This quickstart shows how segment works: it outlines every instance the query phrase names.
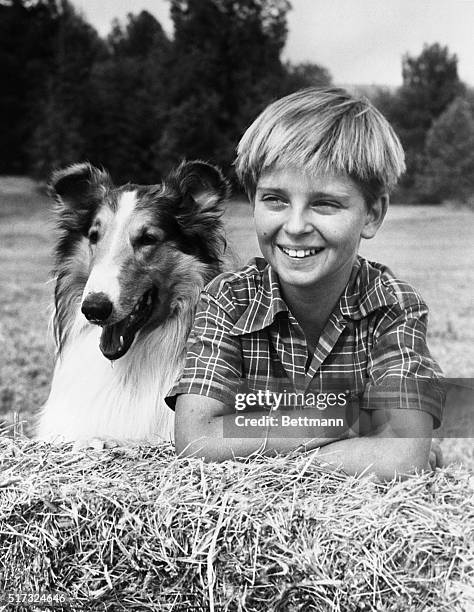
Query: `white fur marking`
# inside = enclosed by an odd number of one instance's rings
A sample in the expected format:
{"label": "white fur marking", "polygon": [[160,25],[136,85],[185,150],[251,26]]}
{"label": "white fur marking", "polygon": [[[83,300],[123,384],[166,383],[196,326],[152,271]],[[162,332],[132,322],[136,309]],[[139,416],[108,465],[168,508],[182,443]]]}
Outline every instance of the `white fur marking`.
{"label": "white fur marking", "polygon": [[118,263],[124,246],[124,235],[126,231],[137,204],[136,191],[126,191],[121,194],[117,206],[117,211],[113,216],[113,227],[111,235],[108,240],[107,256],[93,268],[83,292],[83,300],[89,293],[105,293],[114,305],[118,305],[120,298],[120,288],[119,279],[120,267]]}
{"label": "white fur marking", "polygon": [[137,202],[136,191],[126,191],[122,193],[118,202],[118,209],[114,216],[114,231],[111,237],[111,240],[109,248],[109,252],[113,258],[117,251],[120,253],[123,243],[123,235],[135,210]]}
{"label": "white fur marking", "polygon": [[93,268],[83,292],[83,300],[91,293],[105,293],[114,305],[119,302],[120,294],[120,285],[118,279],[119,268],[116,266],[107,265],[107,263],[102,263]]}

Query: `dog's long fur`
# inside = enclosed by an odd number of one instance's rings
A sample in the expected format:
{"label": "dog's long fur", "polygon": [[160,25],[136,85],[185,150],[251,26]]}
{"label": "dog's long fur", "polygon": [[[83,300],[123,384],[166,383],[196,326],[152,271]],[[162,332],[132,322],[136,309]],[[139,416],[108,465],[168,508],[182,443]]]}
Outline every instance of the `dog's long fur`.
{"label": "dog's long fur", "polygon": [[[116,188],[108,174],[88,164],[77,164],[53,174],[51,186],[56,200],[60,236],[56,247],[54,327],[58,350],[57,360],[49,397],[40,413],[37,437],[51,441],[109,440],[153,442],[172,439],[173,413],[164,402],[164,398],[176,379],[182,367],[186,339],[189,333],[200,292],[204,285],[222,270],[222,259],[225,243],[221,221],[222,205],[228,194],[227,184],[217,169],[202,162],[182,163],[162,184],[147,187],[130,184]],[[148,317],[133,338],[134,320]]]}

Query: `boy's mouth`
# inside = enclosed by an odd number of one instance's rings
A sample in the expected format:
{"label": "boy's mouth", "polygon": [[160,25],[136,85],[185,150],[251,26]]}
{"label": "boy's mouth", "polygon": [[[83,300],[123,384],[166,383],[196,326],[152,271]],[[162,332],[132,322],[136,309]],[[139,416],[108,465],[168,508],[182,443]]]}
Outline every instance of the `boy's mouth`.
{"label": "boy's mouth", "polygon": [[315,255],[321,252],[325,247],[297,248],[290,248],[279,245],[277,245],[278,247],[284,254],[293,259],[304,259]]}

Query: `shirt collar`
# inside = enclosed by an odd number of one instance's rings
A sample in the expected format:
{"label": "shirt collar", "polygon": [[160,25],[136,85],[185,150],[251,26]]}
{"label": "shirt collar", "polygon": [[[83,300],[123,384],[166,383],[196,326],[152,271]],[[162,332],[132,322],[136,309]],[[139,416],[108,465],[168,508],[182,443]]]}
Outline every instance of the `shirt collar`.
{"label": "shirt collar", "polygon": [[262,273],[261,280],[255,296],[251,301],[249,305],[230,331],[230,335],[239,335],[261,330],[272,324],[278,312],[288,312],[288,308],[281,295],[278,278],[273,269],[267,264]]}
{"label": "shirt collar", "polygon": [[[372,264],[362,257],[358,256],[353,266],[349,281],[339,301],[340,311],[343,316],[353,319],[361,319],[377,309],[398,303],[397,298],[383,285],[382,272],[385,267]],[[230,335],[238,335],[250,333],[261,330],[271,325],[279,312],[289,312],[288,307],[281,295],[278,278],[273,269],[267,264],[262,273],[260,285],[254,298],[230,331]]]}
{"label": "shirt collar", "polygon": [[353,319],[361,319],[378,309],[398,303],[397,297],[384,285],[382,273],[387,269],[383,266],[371,263],[358,255],[353,267],[350,279],[340,299],[340,309],[343,316]]}

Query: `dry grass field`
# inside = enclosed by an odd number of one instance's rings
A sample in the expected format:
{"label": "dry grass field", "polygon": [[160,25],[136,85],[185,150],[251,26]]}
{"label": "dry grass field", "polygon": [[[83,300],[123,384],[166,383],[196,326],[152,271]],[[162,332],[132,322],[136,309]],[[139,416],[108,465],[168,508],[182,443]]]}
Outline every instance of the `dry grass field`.
{"label": "dry grass field", "polygon": [[[0,178],[0,419],[5,423],[11,423],[15,414],[25,421],[25,431],[30,432],[34,413],[45,399],[52,370],[54,349],[49,326],[53,287],[49,280],[54,226],[50,212],[51,202],[30,179]],[[390,266],[399,277],[414,283],[431,307],[430,348],[449,378],[474,378],[474,311],[472,307],[472,288],[474,284],[474,245],[473,241],[474,215],[469,211],[430,206],[393,206],[379,235],[373,240],[362,244],[362,254]],[[242,263],[259,252],[253,232],[250,206],[242,201],[230,202],[225,216],[231,252]],[[469,394],[460,387],[450,404],[462,403],[460,411],[452,410],[448,435],[465,436],[473,422]],[[447,457],[473,463],[472,440],[465,439],[447,439],[442,443]]]}

